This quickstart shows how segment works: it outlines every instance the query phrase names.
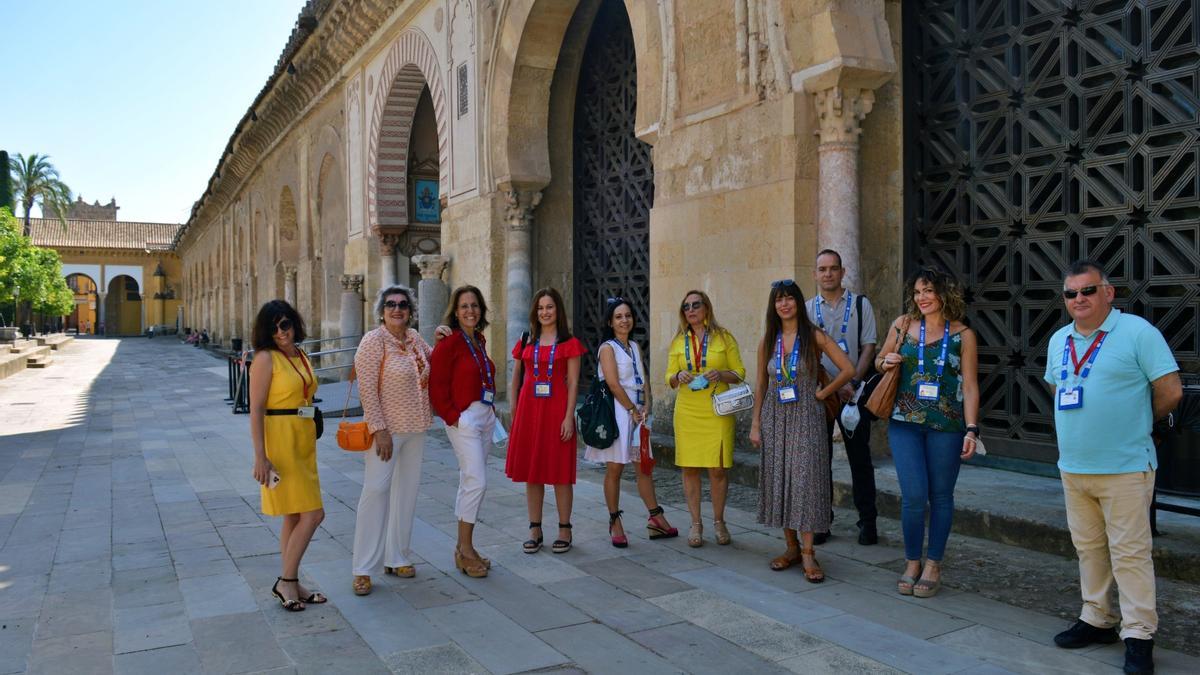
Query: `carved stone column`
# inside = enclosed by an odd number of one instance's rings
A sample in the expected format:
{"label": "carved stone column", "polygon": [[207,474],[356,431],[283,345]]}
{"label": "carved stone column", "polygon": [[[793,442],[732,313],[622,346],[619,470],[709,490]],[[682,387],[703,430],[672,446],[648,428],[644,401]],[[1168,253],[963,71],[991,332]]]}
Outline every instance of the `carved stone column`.
{"label": "carved stone column", "polygon": [[381,265],[380,289],[397,283],[397,257],[400,235],[384,234],[379,237]]}
{"label": "carved stone column", "polygon": [[860,198],[858,152],[861,123],[874,105],[874,92],[869,89],[834,87],[814,93],[819,127],[816,133],[819,137],[819,216],[817,232],[817,250],[829,248],[839,252],[846,270],[845,287],[855,290],[861,290],[860,221]]}
{"label": "carved stone column", "polygon": [[285,278],[284,291],[284,299],[289,305],[296,306],[297,290],[297,267],[293,265],[284,265],[284,274]]}
{"label": "carved stone column", "polygon": [[434,331],[441,321],[449,298],[449,289],[442,276],[449,262],[448,256],[437,254],[414,255],[413,260],[417,265],[421,274],[417,292],[419,309],[418,316],[418,330],[429,345],[434,343]]}
{"label": "carved stone column", "polygon": [[[362,275],[343,275],[341,278],[342,292],[340,305],[339,326],[341,336],[360,335],[363,330],[363,305],[361,290],[364,278]],[[341,342],[338,347],[349,347],[355,345]]]}
{"label": "carved stone column", "polygon": [[97,335],[103,335],[107,333],[106,318],[106,303],[107,291],[97,291],[99,302],[98,307],[99,311],[96,323],[93,329],[93,333]]}
{"label": "carved stone column", "polygon": [[527,328],[532,291],[531,236],[534,210],[543,196],[541,190],[509,190],[505,192],[506,201],[505,218],[507,226],[506,241],[506,341],[504,352],[507,356],[508,368],[506,372],[511,373],[512,360],[510,350]]}

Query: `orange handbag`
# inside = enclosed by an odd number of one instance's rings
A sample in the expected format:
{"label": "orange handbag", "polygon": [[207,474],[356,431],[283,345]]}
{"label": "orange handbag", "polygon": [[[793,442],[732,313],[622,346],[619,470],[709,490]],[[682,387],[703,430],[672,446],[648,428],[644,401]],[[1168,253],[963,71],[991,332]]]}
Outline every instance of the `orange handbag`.
{"label": "orange handbag", "polygon": [[[352,366],[349,379],[351,383],[347,390],[346,402],[343,408],[343,416],[338,426],[337,437],[337,442],[340,448],[347,451],[360,452],[368,450],[373,445],[373,436],[369,429],[366,421],[350,422],[346,421],[347,412],[351,390],[357,380],[355,368]],[[387,350],[385,345],[377,383],[377,394],[381,389],[382,378],[387,356]]]}

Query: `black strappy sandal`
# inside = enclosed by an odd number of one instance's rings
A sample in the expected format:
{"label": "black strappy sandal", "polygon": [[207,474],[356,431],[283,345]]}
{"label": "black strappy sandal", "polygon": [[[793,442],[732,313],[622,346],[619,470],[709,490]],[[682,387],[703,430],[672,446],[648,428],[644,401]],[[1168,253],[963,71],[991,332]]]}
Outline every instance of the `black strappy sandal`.
{"label": "black strappy sandal", "polygon": [[[572,541],[559,539],[553,542],[552,547],[552,552],[556,554],[566,553],[572,549]],[[559,529],[572,529],[572,523],[559,523]]]}
{"label": "black strappy sandal", "polygon": [[[523,551],[527,554],[533,554],[538,552],[542,547],[543,541],[543,537],[540,533],[536,540],[531,537],[531,538],[523,543]],[[541,522],[530,521],[529,526],[530,529],[541,529]]]}
{"label": "black strappy sandal", "polygon": [[278,584],[281,582],[298,582],[298,578],[286,579],[282,577],[278,577],[271,590],[272,595],[278,599],[283,609],[290,612],[297,612],[306,610],[304,602],[298,599],[285,599],[278,590]]}

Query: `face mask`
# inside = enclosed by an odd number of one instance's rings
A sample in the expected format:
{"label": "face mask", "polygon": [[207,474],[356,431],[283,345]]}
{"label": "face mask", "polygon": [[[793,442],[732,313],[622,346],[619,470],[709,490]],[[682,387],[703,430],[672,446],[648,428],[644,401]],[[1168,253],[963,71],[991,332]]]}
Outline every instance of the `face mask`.
{"label": "face mask", "polygon": [[851,433],[855,430],[861,418],[858,406],[854,404],[849,404],[844,406],[840,416],[842,427],[846,432]]}
{"label": "face mask", "polygon": [[705,389],[709,386],[709,382],[704,375],[697,375],[688,385],[691,390],[698,391]]}

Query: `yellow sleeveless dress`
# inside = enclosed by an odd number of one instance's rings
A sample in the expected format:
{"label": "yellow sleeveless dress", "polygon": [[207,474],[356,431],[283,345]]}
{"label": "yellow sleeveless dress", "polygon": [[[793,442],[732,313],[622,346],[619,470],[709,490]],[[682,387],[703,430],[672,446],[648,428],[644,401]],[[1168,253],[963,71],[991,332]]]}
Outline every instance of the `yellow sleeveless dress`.
{"label": "yellow sleeveless dress", "polygon": [[[264,440],[267,457],[280,477],[280,483],[273,489],[261,488],[261,506],[263,514],[275,516],[313,511],[323,507],[316,461],[316,431],[314,419],[301,419],[293,414],[264,417]],[[291,409],[309,404],[315,394],[317,383],[305,356],[288,357],[278,350],[268,349],[272,363],[272,376],[266,404],[266,409]],[[304,380],[299,373],[309,380],[307,401],[304,395]],[[259,352],[260,359],[265,353]]]}

